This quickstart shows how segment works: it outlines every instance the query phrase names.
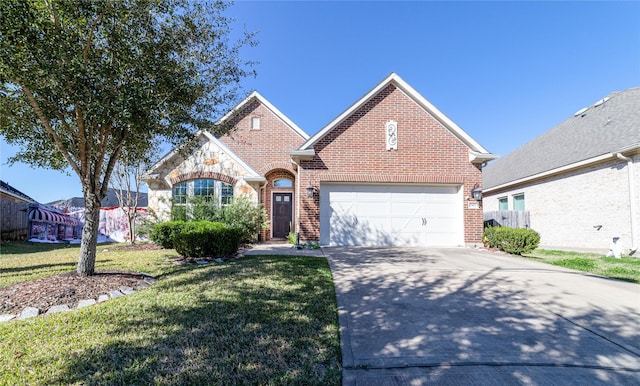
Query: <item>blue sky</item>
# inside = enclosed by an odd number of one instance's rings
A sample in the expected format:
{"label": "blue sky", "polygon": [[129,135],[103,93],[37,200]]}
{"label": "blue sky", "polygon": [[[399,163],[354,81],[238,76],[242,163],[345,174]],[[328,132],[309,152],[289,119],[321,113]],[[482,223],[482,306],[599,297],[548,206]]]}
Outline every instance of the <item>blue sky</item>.
{"label": "blue sky", "polygon": [[[568,118],[575,112],[612,92],[640,86],[640,2],[279,2],[251,2],[239,1],[226,13],[237,18],[237,29],[258,30],[259,46],[243,50],[244,59],[257,61],[257,77],[243,80],[243,86],[247,93],[255,89],[311,136],[391,73],[395,72],[476,140],[491,152],[504,155]],[[5,160],[15,152],[3,140],[0,144],[0,178],[41,202],[82,195],[78,177],[17,164],[8,168]]]}

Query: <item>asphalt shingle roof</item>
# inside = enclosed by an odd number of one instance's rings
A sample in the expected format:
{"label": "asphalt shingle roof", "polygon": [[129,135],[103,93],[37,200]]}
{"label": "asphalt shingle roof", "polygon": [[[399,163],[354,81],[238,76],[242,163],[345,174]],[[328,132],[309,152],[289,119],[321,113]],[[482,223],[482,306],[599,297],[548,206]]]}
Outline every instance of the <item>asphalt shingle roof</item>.
{"label": "asphalt shingle roof", "polygon": [[640,145],[640,86],[623,91],[614,92],[591,105],[580,114],[573,115],[555,127],[503,157],[483,168],[483,189],[487,189],[595,157],[618,151],[628,147]]}
{"label": "asphalt shingle roof", "polygon": [[16,189],[7,183],[3,181],[0,181],[0,190],[10,193],[23,198],[28,201],[35,202],[33,203],[37,202],[36,200]]}
{"label": "asphalt shingle roof", "polygon": [[[48,205],[58,207],[85,207],[84,197],[72,197],[72,198],[54,201],[46,204]],[[116,195],[114,189],[109,188],[105,197],[101,202],[101,207],[108,207],[119,206],[119,202]],[[138,192],[138,207],[142,208],[147,207],[148,203],[148,194],[144,192]]]}

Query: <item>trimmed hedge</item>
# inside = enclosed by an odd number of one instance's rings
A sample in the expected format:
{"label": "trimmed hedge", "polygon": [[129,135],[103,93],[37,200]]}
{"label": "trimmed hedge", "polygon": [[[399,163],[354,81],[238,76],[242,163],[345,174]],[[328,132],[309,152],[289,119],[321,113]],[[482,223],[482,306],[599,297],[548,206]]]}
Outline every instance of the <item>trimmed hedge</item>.
{"label": "trimmed hedge", "polygon": [[176,250],[181,256],[197,258],[206,257],[222,257],[231,255],[237,251],[240,245],[243,235],[242,230],[219,222],[200,221],[185,223],[181,232],[175,235],[173,239],[173,245]]}
{"label": "trimmed hedge", "polygon": [[498,248],[508,253],[519,255],[523,253],[529,253],[538,247],[540,240],[540,235],[535,231],[531,229],[519,228],[495,227],[487,227],[484,231],[484,239],[490,247]]}
{"label": "trimmed hedge", "polygon": [[173,249],[174,247],[173,240],[176,235],[182,232],[183,229],[187,223],[182,221],[172,221],[170,222],[165,222],[156,224],[150,234],[150,238],[155,244],[167,249]]}

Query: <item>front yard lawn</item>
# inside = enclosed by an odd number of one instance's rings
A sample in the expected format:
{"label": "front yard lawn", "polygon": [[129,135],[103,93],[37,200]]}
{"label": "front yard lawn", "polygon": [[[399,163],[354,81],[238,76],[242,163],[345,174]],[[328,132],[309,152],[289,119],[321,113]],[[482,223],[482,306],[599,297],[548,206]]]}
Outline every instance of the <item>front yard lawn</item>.
{"label": "front yard lawn", "polygon": [[[158,276],[158,281],[150,287],[127,296],[78,310],[25,320],[0,323],[0,384],[173,384],[272,384],[339,385],[341,380],[340,352],[335,295],[331,274],[326,259],[315,257],[266,256],[249,257],[220,264],[178,266],[167,260],[178,257],[173,250],[143,251],[123,251],[100,245],[96,270],[115,269],[146,272]],[[77,259],[78,247],[29,246],[17,242],[16,246],[2,246],[0,257],[0,287],[35,278],[73,270]]]}
{"label": "front yard lawn", "polygon": [[522,256],[530,259],[581,271],[588,272],[607,277],[617,279],[628,281],[640,284],[640,259],[632,257],[623,257],[619,259],[612,257],[607,257],[599,254],[571,252],[566,251],[537,249],[532,252]]}

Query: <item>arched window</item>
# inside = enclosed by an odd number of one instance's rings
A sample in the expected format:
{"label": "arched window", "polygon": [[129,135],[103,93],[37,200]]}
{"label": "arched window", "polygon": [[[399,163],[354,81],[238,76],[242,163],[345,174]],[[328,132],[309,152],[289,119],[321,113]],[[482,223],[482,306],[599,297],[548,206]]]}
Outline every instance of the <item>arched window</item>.
{"label": "arched window", "polygon": [[234,195],[234,190],[233,186],[222,181],[211,179],[196,179],[182,182],[174,185],[173,188],[173,204],[187,204],[189,197],[204,197],[207,201],[212,200],[222,205],[227,205],[231,203]]}
{"label": "arched window", "polygon": [[287,188],[291,188],[293,185],[292,181],[288,179],[278,179],[274,181],[273,182],[273,186],[276,187]]}

